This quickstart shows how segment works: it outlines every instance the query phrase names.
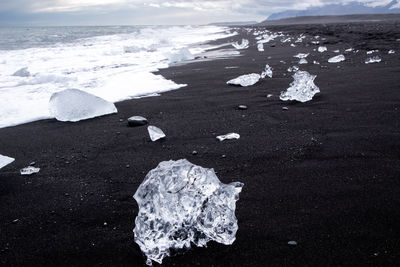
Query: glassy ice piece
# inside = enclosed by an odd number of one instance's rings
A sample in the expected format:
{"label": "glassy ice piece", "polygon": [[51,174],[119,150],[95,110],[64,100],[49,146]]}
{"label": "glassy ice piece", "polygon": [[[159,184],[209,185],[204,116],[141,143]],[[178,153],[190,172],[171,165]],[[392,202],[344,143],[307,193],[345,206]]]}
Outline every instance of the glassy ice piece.
{"label": "glassy ice piece", "polygon": [[366,59],[365,64],[376,63],[377,63],[381,62],[381,58],[379,56],[376,56]]}
{"label": "glassy ice piece", "polygon": [[346,49],[345,52],[351,52],[355,49],[353,48],[348,48],[350,49]]}
{"label": "glassy ice piece", "polygon": [[0,154],[0,169],[13,162],[16,159],[6,156]]}
{"label": "glassy ice piece", "polygon": [[159,128],[151,125],[149,126],[148,127],[148,131],[150,138],[152,141],[156,141],[160,139],[165,138],[166,136],[162,130]]}
{"label": "glassy ice piece", "polygon": [[267,76],[270,78],[272,78],[273,74],[273,70],[272,67],[270,67],[267,63],[264,70],[261,74],[261,78],[265,78]]}
{"label": "glassy ice piece", "polygon": [[242,75],[234,79],[232,79],[230,80],[226,83],[232,85],[249,86],[253,85],[259,81],[261,77],[261,75],[260,74],[252,73],[253,74]]}
{"label": "glassy ice piece", "polygon": [[371,51],[367,51],[366,54],[370,54],[375,53],[380,51],[378,50],[369,50]]}
{"label": "glassy ice piece", "polygon": [[317,65],[321,65],[320,64],[319,62],[314,60],[313,63],[313,64]]}
{"label": "glassy ice piece", "polygon": [[329,63],[336,63],[341,62],[345,60],[345,56],[343,55],[339,55],[335,56],[329,59],[328,60]]}
{"label": "glassy ice piece", "polygon": [[161,264],[164,257],[169,256],[170,250],[177,250],[185,248],[190,248],[192,243],[202,248],[211,240],[227,245],[232,244],[235,240],[238,227],[235,214],[236,204],[244,183],[236,182],[228,184],[221,183],[213,170],[194,165],[185,159],[175,161],[163,161],[154,169],[149,172],[133,197],[137,201],[139,208],[138,215],[135,220],[134,237],[136,242],[147,257],[146,264],[151,265],[153,260]]}
{"label": "glassy ice piece", "polygon": [[296,72],[300,69],[299,68],[298,66],[294,66],[290,67],[286,70],[289,72]]}
{"label": "glassy ice piece", "polygon": [[339,50],[334,50],[333,52],[335,53],[339,53],[341,51]]}
{"label": "glassy ice piece", "polygon": [[195,58],[193,54],[190,52],[188,48],[182,48],[180,49],[166,54],[166,56],[171,63],[176,63],[178,62],[191,60]]}
{"label": "glassy ice piece", "polygon": [[23,67],[25,68],[22,68],[16,71],[13,75],[14,76],[25,77],[29,77],[31,75],[30,72],[29,72],[27,67]]}
{"label": "glassy ice piece", "polygon": [[395,50],[390,50],[389,49],[388,54],[395,54]]}
{"label": "glassy ice piece", "polygon": [[228,140],[231,139],[239,139],[240,137],[240,135],[236,133],[227,133],[229,134],[217,136],[216,138],[220,141]]}
{"label": "glassy ice piece", "polygon": [[300,53],[294,56],[293,57],[299,58],[299,59],[308,57],[309,53]]}
{"label": "glassy ice piece", "polygon": [[296,47],[296,45],[294,44],[289,45],[292,47]]}
{"label": "glassy ice piece", "polygon": [[40,168],[38,168],[31,166],[27,166],[29,167],[26,167],[20,170],[20,174],[23,175],[30,175],[36,173],[38,173],[40,170]]}
{"label": "glassy ice piece", "polygon": [[249,41],[246,39],[242,39],[242,41],[240,45],[238,42],[232,43],[232,46],[236,48],[237,49],[247,49],[249,46]]}
{"label": "glassy ice piece", "polygon": [[325,46],[322,46],[318,47],[318,52],[322,53],[323,52],[327,51],[327,47]]}
{"label": "glassy ice piece", "polygon": [[257,46],[258,51],[260,52],[264,51],[263,43],[259,43]]}
{"label": "glassy ice piece", "polygon": [[286,91],[281,93],[280,99],[284,101],[291,100],[295,100],[301,102],[306,102],[311,100],[315,94],[320,92],[319,88],[314,84],[314,79],[318,76],[312,75],[306,71],[298,71],[293,75],[294,81],[290,85],[290,86]]}
{"label": "glassy ice piece", "polygon": [[92,94],[76,89],[67,89],[62,91],[54,93],[51,97],[49,103],[49,108],[50,112],[57,120],[62,121],[69,121],[74,122],[117,112],[117,110],[114,104]]}
{"label": "glassy ice piece", "polygon": [[308,62],[305,58],[301,58],[299,62],[297,63],[300,64],[308,64]]}

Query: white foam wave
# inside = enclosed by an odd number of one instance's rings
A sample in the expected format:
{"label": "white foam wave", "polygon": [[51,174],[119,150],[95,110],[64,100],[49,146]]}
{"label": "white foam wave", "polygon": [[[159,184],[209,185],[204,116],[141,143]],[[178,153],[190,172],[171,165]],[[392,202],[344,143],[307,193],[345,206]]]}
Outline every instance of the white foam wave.
{"label": "white foam wave", "polygon": [[[180,88],[186,85],[176,83],[161,76],[152,73],[177,61],[190,60],[200,54],[212,49],[212,46],[205,46],[201,44],[205,42],[235,35],[229,32],[226,28],[211,26],[196,27],[192,26],[182,27],[146,27],[129,34],[118,34],[79,39],[73,42],[65,43],[59,43],[49,47],[39,47],[17,50],[0,50],[1,61],[0,66],[0,128],[51,117],[48,108],[48,102],[51,95],[56,92],[71,88],[77,88],[113,102],[152,95]],[[27,77],[13,76],[15,72],[24,68],[31,74]]]}

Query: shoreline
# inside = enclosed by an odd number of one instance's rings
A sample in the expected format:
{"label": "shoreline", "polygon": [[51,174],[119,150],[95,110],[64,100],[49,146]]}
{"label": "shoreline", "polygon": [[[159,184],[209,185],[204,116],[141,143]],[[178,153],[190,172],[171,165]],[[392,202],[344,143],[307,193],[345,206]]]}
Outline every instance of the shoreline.
{"label": "shoreline", "polygon": [[[318,54],[308,40],[291,47],[277,40],[264,44],[265,52],[258,52],[253,36],[242,29],[238,36],[230,37],[234,42],[249,38],[250,48],[240,51],[244,56],[171,66],[156,73],[179,84],[186,83],[186,87],[164,93],[158,97],[135,99],[116,103],[119,113],[73,123],[63,123],[51,119],[0,129],[0,145],[3,155],[14,157],[16,161],[0,170],[0,211],[0,263],[6,266],[51,265],[55,266],[80,265],[145,266],[145,258],[133,238],[134,220],[137,214],[137,204],[132,197],[145,175],[161,161],[185,158],[197,165],[214,169],[222,183],[238,181],[245,183],[236,208],[239,229],[234,243],[230,247],[210,241],[207,248],[194,247],[186,253],[163,259],[164,266],[199,266],[330,265],[395,265],[400,262],[399,243],[400,235],[399,186],[400,160],[400,92],[397,87],[400,82],[400,42],[392,42],[400,37],[399,27],[388,28],[385,35],[380,35],[381,25],[351,25],[313,26],[304,33],[304,27],[286,27],[287,31],[297,34],[318,32],[327,39],[328,52]],[[318,60],[322,65],[308,64],[300,68],[318,76],[314,82],[322,90],[309,103],[280,102],[279,95],[293,80],[286,69],[299,61],[292,55],[311,52],[308,61]],[[262,71],[267,63],[274,68],[274,76],[249,87],[226,86],[226,81],[243,74]],[[160,142],[150,142],[146,127],[129,128],[125,119],[135,115],[143,116],[166,133],[166,139]],[[352,46],[361,52],[349,54],[346,61],[338,64],[327,64],[335,49],[342,51]],[[382,62],[375,64],[363,64],[369,49],[379,49]],[[18,171],[33,161],[42,170],[33,176],[21,176]],[[238,132],[241,139],[218,142],[216,135]],[[386,55],[388,49],[396,49],[396,55]],[[238,110],[237,105],[248,105],[248,110]],[[287,245],[294,239],[298,246]],[[257,29],[276,29],[272,27],[257,27]]]}

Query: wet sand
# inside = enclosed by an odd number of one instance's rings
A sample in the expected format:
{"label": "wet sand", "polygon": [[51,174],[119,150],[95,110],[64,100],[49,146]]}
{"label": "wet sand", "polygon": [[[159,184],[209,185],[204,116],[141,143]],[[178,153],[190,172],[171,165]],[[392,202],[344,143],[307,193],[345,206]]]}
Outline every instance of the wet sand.
{"label": "wet sand", "polygon": [[[271,266],[400,265],[400,42],[399,23],[359,24],[283,26],[267,27],[273,30],[328,38],[320,43],[329,47],[324,54],[312,50],[318,48],[308,38],[294,47],[277,39],[264,45],[265,52],[259,52],[253,35],[239,28],[240,35],[216,42],[238,41],[246,37],[250,42],[249,49],[241,50],[242,56],[212,61],[202,61],[171,67],[159,72],[165,77],[189,86],[159,96],[116,103],[118,114],[72,123],[45,120],[0,130],[1,154],[16,158],[15,162],[0,170],[0,263],[5,266],[143,266],[146,260],[133,238],[134,220],[138,212],[136,203],[132,196],[148,171],[156,167],[160,161],[185,158],[198,165],[215,169],[222,182],[242,181],[244,185],[236,211],[239,227],[236,241],[230,246],[210,242],[207,248],[193,248],[185,253],[164,259],[164,266]],[[315,82],[322,92],[305,104],[279,101],[279,93],[287,88],[292,79],[286,69],[299,61],[292,55],[309,52],[308,63],[299,67],[317,76]],[[245,88],[226,85],[226,81],[243,74],[262,71],[267,62],[274,70],[274,77]],[[127,118],[134,115],[143,116],[166,133],[166,140],[151,143],[146,127],[127,128]],[[327,64],[328,58],[337,55],[333,50],[351,48],[359,49],[359,53],[345,52],[346,61],[338,64]],[[30,176],[21,176],[18,170],[33,161],[41,168],[40,173]],[[365,65],[366,50],[378,49],[383,62]],[[240,133],[241,139],[220,142],[214,137],[231,132]],[[247,105],[249,110],[237,110],[239,104]],[[297,246],[287,245],[290,240],[297,241]],[[387,55],[389,49],[397,50],[395,54]],[[312,64],[313,60],[320,61],[320,65]]]}

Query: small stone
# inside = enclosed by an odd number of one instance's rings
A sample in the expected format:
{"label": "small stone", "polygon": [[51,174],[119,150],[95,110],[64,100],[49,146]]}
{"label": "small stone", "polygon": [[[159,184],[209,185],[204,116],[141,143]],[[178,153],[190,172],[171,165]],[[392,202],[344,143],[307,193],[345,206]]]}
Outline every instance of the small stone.
{"label": "small stone", "polygon": [[295,246],[297,245],[297,242],[295,241],[290,241],[289,240],[288,245]]}
{"label": "small stone", "polygon": [[245,105],[239,105],[238,108],[240,110],[246,110],[249,108]]}
{"label": "small stone", "polygon": [[282,107],[282,110],[289,110],[289,108],[287,107]]}
{"label": "small stone", "polygon": [[127,119],[128,122],[128,126],[133,127],[146,125],[148,122],[149,121],[145,118],[141,116],[133,116]]}

